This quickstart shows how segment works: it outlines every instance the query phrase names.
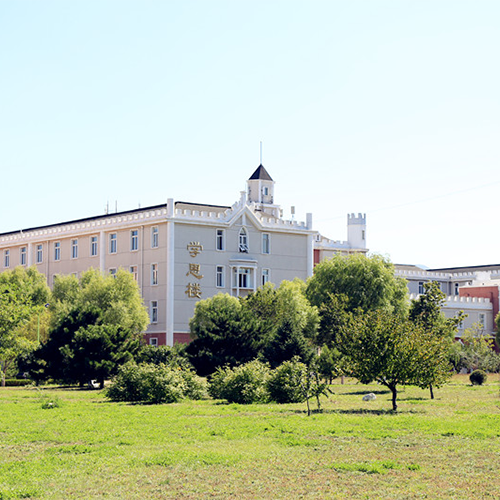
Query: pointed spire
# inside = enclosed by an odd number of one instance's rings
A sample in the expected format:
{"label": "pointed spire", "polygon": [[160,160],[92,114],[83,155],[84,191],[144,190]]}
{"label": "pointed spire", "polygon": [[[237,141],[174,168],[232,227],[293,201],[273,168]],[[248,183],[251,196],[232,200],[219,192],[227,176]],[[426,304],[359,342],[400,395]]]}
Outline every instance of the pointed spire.
{"label": "pointed spire", "polygon": [[252,175],[249,179],[250,180],[264,180],[273,181],[273,180],[267,171],[261,163],[259,166]]}

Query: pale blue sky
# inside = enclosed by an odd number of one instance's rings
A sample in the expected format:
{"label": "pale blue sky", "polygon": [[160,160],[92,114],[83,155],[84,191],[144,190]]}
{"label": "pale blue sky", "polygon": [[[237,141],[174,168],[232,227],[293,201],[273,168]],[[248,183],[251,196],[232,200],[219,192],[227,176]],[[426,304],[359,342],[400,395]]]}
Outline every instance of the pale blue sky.
{"label": "pale blue sky", "polygon": [[232,205],[259,162],[259,141],[263,141],[263,164],[276,182],[275,197],[287,213],[296,205],[298,220],[312,211],[315,227],[331,239],[346,239],[346,213],[366,212],[368,223],[368,245],[372,251],[388,255],[394,262],[422,264],[432,267],[500,263],[500,231],[496,230],[500,181],[500,2],[476,0],[218,1],[7,1],[0,1],[0,232],[102,214],[107,202],[121,210],[163,203],[170,197],[177,200]]}

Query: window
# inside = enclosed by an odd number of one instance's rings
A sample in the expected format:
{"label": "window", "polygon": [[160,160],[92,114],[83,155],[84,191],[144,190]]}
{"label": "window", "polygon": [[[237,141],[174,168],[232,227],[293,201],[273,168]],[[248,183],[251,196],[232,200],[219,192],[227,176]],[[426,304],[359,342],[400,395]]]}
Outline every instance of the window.
{"label": "window", "polygon": [[157,226],[153,226],[151,230],[151,247],[154,248],[158,248],[159,244],[159,230]]}
{"label": "window", "polygon": [[424,292],[424,282],[419,282],[418,285],[418,294],[423,294]]}
{"label": "window", "polygon": [[91,256],[97,256],[98,254],[98,237],[96,236],[92,236],[91,239]]}
{"label": "window", "polygon": [[55,242],[54,245],[54,259],[55,261],[59,261],[61,258],[61,246],[60,242]]}
{"label": "window", "polygon": [[249,249],[248,248],[248,238],[247,233],[245,228],[241,228],[240,232],[239,233],[239,252],[246,253],[248,253]]}
{"label": "window", "polygon": [[135,281],[138,281],[138,277],[137,266],[130,266],[129,270],[133,277]]}
{"label": "window", "polygon": [[158,338],[156,337],[152,337],[150,338],[149,339],[149,345],[156,347],[158,346]]}
{"label": "window", "polygon": [[261,284],[264,285],[268,282],[269,282],[270,274],[270,270],[268,269],[262,269],[262,277]]}
{"label": "window", "polygon": [[269,192],[269,188],[268,187],[264,187],[263,192],[264,196],[268,196]]}
{"label": "window", "polygon": [[158,264],[154,263],[156,264],[151,264],[151,285],[158,285]]}
{"label": "window", "polygon": [[109,271],[110,275],[114,277],[115,278],[116,278],[117,270],[116,268],[110,268]]}
{"label": "window", "polygon": [[6,268],[10,267],[10,250],[5,250],[4,253],[4,267]]}
{"label": "window", "polygon": [[77,239],[73,239],[71,243],[71,257],[72,259],[76,259],[78,256],[78,241]]}
{"label": "window", "polygon": [[362,230],[361,235],[362,235],[362,239],[364,242],[365,238],[365,230]]}
{"label": "window", "polygon": [[27,249],[26,247],[22,247],[20,250],[20,264],[24,266],[27,262]]}
{"label": "window", "polygon": [[117,235],[116,233],[112,233],[109,237],[109,253],[113,254],[116,253],[117,253]]}
{"label": "window", "polygon": [[42,244],[38,244],[37,246],[36,244],[36,263],[39,264],[43,262],[43,246]]}
{"label": "window", "polygon": [[135,251],[138,250],[138,230],[132,230],[131,233],[131,251]]}
{"label": "window", "polygon": [[224,282],[224,267],[222,266],[216,266],[216,287],[221,288],[225,287]]}
{"label": "window", "polygon": [[224,251],[225,249],[225,233],[223,229],[217,229],[216,232],[216,250],[220,251]]}
{"label": "window", "polygon": [[235,270],[235,287],[244,289],[248,289],[253,288],[252,279],[252,269],[248,268],[239,268]]}
{"label": "window", "polygon": [[158,301],[151,301],[150,306],[150,315],[151,323],[157,323],[158,321]]}
{"label": "window", "polygon": [[263,233],[262,236],[262,253],[265,254],[269,254],[270,252],[270,235],[267,233]]}

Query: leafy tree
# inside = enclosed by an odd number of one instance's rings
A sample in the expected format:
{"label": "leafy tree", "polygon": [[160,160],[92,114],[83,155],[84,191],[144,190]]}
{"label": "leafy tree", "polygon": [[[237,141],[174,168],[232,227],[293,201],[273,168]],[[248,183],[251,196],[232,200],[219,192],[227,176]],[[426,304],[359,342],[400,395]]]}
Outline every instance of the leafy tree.
{"label": "leafy tree", "polygon": [[407,289],[405,280],[394,275],[394,267],[389,261],[378,255],[370,257],[358,253],[347,256],[336,255],[332,258],[319,263],[315,268],[314,275],[307,281],[306,295],[312,305],[319,307],[323,304],[331,300],[331,295],[344,294],[348,299],[346,306],[347,311],[352,312],[358,309],[366,311],[381,309],[391,313],[402,314],[407,311]]}
{"label": "leafy tree", "polygon": [[429,366],[438,366],[440,374],[449,374],[449,365],[445,356],[446,350],[442,345],[441,339],[430,334],[421,327],[397,315],[391,314],[386,311],[380,310],[369,312],[356,316],[349,328],[344,330],[339,338],[338,348],[348,359],[349,369],[352,375],[362,383],[366,384],[376,381],[391,390],[393,411],[397,411],[397,394],[399,385],[416,385],[422,387],[428,387],[428,372]]}
{"label": "leafy tree", "polygon": [[329,348],[327,344],[321,347],[320,353],[316,361],[317,370],[320,376],[331,384],[333,379],[343,374],[343,367],[342,356],[336,348]]}
{"label": "leafy tree", "polygon": [[43,275],[34,268],[26,268],[18,267],[13,270],[6,271],[0,274],[0,362],[2,377],[1,385],[5,386],[5,377],[8,369],[12,367],[17,357],[25,355],[36,346],[37,337],[31,338],[24,329],[30,318],[41,313],[44,309],[43,305],[47,302],[50,292]]}
{"label": "leafy tree", "polygon": [[333,349],[338,341],[338,336],[346,329],[353,318],[354,313],[349,310],[348,304],[349,300],[347,296],[343,294],[329,294],[324,302],[319,306],[319,317],[320,317],[317,341],[318,345],[325,345]]}
{"label": "leafy tree", "polygon": [[[409,319],[415,324],[420,326],[430,335],[437,337],[440,341],[435,347],[443,352],[435,352],[435,356],[448,356],[448,352],[451,347],[459,323],[463,320],[464,316],[462,312],[455,318],[446,318],[441,309],[445,301],[446,296],[440,289],[438,281],[424,283],[424,293],[411,303],[409,313]],[[434,357],[430,356],[431,361],[425,369],[426,376],[432,399],[434,398],[433,387],[438,387],[444,383],[449,377],[441,369],[440,363],[434,363]]]}
{"label": "leafy tree", "polygon": [[439,283],[435,281],[424,283],[424,293],[411,302],[409,312],[409,319],[437,335],[448,338],[452,340],[455,336],[458,326],[466,316],[461,311],[455,318],[446,318],[442,311],[442,307],[446,301],[446,296],[440,289]]}
{"label": "leafy tree", "polygon": [[500,312],[496,315],[495,320],[495,339],[497,348],[500,348]]}
{"label": "leafy tree", "polygon": [[219,367],[226,366],[233,367],[248,362],[256,357],[260,338],[259,323],[251,316],[244,311],[239,300],[226,294],[219,294],[210,298],[198,301],[195,306],[194,315],[190,322],[190,328],[192,340],[186,350],[189,359],[199,375],[204,376],[211,374]]}
{"label": "leafy tree", "polygon": [[297,356],[305,363],[309,363],[314,355],[312,346],[317,334],[318,316],[317,308],[311,306],[305,296],[305,283],[298,279],[291,281],[283,281],[277,289],[271,284],[267,284],[262,287],[242,300],[242,308],[259,322],[261,334],[258,350],[262,358],[268,362],[274,367]]}
{"label": "leafy tree", "polygon": [[141,335],[149,321],[147,312],[143,305],[138,286],[132,276],[124,270],[119,270],[115,276],[104,275],[93,268],[82,274],[80,280],[73,276],[59,277],[55,280],[51,308],[53,312],[53,319],[48,340],[37,353],[41,361],[39,369],[44,374],[38,376],[49,377],[69,383],[77,382],[83,384],[95,379],[103,386],[105,379],[115,374],[119,366],[132,359],[140,347]]}
{"label": "leafy tree", "polygon": [[286,361],[297,358],[304,363],[309,364],[312,360],[315,354],[310,344],[305,337],[302,331],[287,318],[278,327],[275,333],[267,345],[263,346],[262,353],[264,359],[268,361],[272,368],[274,368]]}

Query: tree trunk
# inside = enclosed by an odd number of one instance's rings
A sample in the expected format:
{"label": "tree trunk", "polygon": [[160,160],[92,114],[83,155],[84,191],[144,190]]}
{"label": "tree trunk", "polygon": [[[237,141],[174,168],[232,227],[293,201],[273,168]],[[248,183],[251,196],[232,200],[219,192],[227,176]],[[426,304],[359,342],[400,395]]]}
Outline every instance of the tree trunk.
{"label": "tree trunk", "polygon": [[431,399],[434,399],[433,387],[431,383],[429,387],[430,391],[430,395]]}
{"label": "tree trunk", "polygon": [[397,387],[395,386],[391,386],[389,387],[392,393],[392,401],[393,411],[396,412],[397,410]]}

